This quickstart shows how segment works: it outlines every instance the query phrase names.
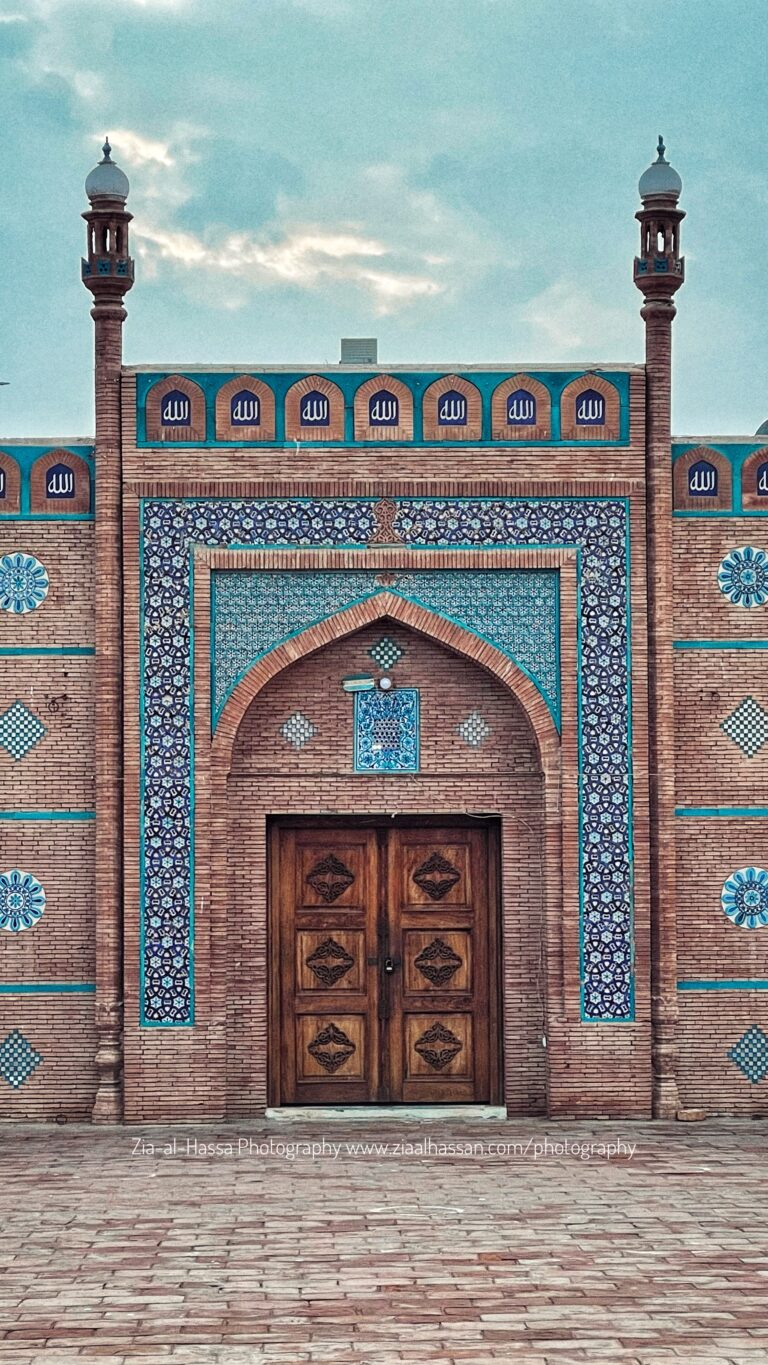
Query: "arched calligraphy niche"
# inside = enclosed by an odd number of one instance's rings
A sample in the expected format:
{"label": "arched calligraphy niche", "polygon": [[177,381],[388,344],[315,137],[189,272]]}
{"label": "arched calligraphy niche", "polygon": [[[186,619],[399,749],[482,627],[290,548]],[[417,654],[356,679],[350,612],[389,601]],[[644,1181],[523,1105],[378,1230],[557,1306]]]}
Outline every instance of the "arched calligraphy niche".
{"label": "arched calligraphy niche", "polygon": [[87,462],[72,452],[62,448],[58,448],[38,458],[32,467],[30,478],[30,510],[34,513],[41,513],[60,516],[75,513],[88,513],[91,509],[91,475]]}
{"label": "arched calligraphy niche", "polygon": [[745,509],[768,511],[768,446],[753,452],[745,461],[742,467],[742,504]]}
{"label": "arched calligraphy niche", "polygon": [[597,374],[589,374],[572,381],[563,391],[561,398],[561,437],[567,440],[580,440],[617,441],[620,435],[620,396],[614,385]]}
{"label": "arched calligraphy niche", "polygon": [[310,375],[298,381],[288,390],[285,400],[285,432],[288,439],[303,441],[340,441],[344,439],[344,397],[338,386],[321,376]]}
{"label": "arched calligraphy niche", "polygon": [[205,398],[202,389],[194,382],[178,375],[172,375],[153,385],[147,393],[145,403],[146,425],[146,439],[151,442],[197,442],[206,440]]}
{"label": "arched calligraphy niche", "polygon": [[217,439],[236,442],[271,441],[275,440],[275,400],[273,390],[262,381],[248,376],[237,376],[223,385],[216,395],[215,406],[215,427]]}
{"label": "arched calligraphy niche", "polygon": [[0,451],[0,515],[20,512],[20,470],[16,460],[4,451]]}
{"label": "arched calligraphy niche", "polygon": [[546,440],[551,438],[551,395],[544,384],[524,374],[516,374],[503,381],[495,390],[492,399],[492,436],[494,440],[513,441],[525,441]]}
{"label": "arched calligraphy niche", "polygon": [[482,439],[482,396],[474,384],[456,375],[447,375],[437,380],[427,388],[424,394],[422,410],[423,418],[423,436],[424,440],[477,441]]}
{"label": "arched calligraphy niche", "polygon": [[677,457],[673,467],[673,506],[676,511],[730,510],[732,503],[732,470],[730,462],[720,451],[700,446],[687,451]]}
{"label": "arched calligraphy niche", "polygon": [[396,441],[413,440],[413,398],[410,390],[404,383],[386,374],[367,380],[356,392],[354,402],[355,439],[369,441]]}

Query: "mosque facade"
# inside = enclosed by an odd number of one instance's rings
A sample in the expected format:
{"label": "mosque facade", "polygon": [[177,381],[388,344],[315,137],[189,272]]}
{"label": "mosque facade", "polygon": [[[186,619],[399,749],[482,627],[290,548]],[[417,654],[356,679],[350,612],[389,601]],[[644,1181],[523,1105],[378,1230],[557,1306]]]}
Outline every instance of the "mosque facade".
{"label": "mosque facade", "polygon": [[682,279],[680,180],[660,148],[640,182],[640,244],[633,268],[646,335],[643,365],[379,365],[375,341],[345,340],[339,366],[128,367],[121,356],[126,297],[134,282],[127,180],[108,148],[88,179],[83,282],[91,296],[95,347],[95,437],[0,442],[0,1117],[105,1122],[237,1118],[295,1106],[476,1105],[516,1116],[662,1118],[768,1113],[768,733],[768,436],[671,436],[671,335]]}

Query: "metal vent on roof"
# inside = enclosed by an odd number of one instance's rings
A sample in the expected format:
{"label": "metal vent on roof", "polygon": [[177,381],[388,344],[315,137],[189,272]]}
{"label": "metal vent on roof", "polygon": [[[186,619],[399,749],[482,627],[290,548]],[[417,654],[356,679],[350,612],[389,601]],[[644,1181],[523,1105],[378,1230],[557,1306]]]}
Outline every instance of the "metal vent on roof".
{"label": "metal vent on roof", "polygon": [[341,338],[340,364],[377,364],[377,338]]}

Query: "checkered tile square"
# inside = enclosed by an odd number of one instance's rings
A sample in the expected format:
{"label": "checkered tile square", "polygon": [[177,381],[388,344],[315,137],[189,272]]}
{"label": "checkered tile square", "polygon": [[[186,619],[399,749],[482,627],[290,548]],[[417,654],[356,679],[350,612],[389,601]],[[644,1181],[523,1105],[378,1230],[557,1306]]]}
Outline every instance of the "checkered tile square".
{"label": "checkered tile square", "polygon": [[750,1082],[757,1084],[768,1074],[768,1037],[758,1026],[751,1026],[728,1052],[727,1056],[737,1065]]}
{"label": "checkered tile square", "polygon": [[0,743],[11,755],[17,761],[23,758],[43,737],[47,733],[47,729],[35,714],[24,705],[20,700],[16,700],[0,717]]}
{"label": "checkered tile square", "polygon": [[0,1077],[8,1083],[12,1088],[19,1089],[44,1059],[18,1029],[14,1029],[5,1039],[0,1048]]}
{"label": "checkered tile square", "polygon": [[748,696],[739,705],[721,724],[721,727],[733,742],[739,746],[747,757],[752,757],[759,751],[768,739],[768,714],[754,698]]}

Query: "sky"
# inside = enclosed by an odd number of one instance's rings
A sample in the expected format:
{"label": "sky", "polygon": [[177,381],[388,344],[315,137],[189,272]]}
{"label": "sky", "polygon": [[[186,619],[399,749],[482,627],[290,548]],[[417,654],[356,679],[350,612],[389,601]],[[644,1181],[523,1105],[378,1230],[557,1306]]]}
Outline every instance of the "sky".
{"label": "sky", "polygon": [[378,336],[380,362],[524,365],[642,362],[643,330],[631,269],[639,238],[637,182],[663,132],[669,159],[683,177],[685,275],[674,330],[674,431],[682,435],[751,434],[768,416],[766,84],[767,0],[0,0],[0,381],[0,437],[88,435],[93,430],[90,299],[78,277],[85,239],[83,182],[109,132],[114,158],[130,177],[136,283],[128,299],[123,354],[127,364],[335,365],[341,336]]}

